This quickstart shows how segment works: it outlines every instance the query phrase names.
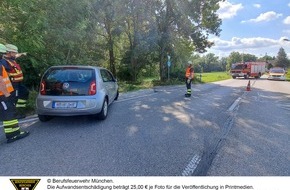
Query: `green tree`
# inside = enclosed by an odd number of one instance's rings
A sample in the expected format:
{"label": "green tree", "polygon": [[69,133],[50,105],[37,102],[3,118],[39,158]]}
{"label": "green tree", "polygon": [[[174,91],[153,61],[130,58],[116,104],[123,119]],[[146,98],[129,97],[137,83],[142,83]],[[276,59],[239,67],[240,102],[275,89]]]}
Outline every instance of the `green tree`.
{"label": "green tree", "polygon": [[290,64],[288,59],[287,58],[287,54],[285,52],[284,48],[280,47],[282,48],[280,48],[275,61],[274,64],[277,67],[287,68]]}
{"label": "green tree", "polygon": [[205,52],[206,48],[212,45],[208,40],[208,34],[219,35],[221,22],[216,13],[220,0],[185,0],[181,1],[169,0],[146,0],[142,1],[132,0],[84,0],[80,1],[76,0],[32,0],[28,1],[18,0],[1,0],[0,5],[0,19],[5,22],[0,22],[0,29],[1,43],[11,43],[17,45],[20,51],[30,53],[27,57],[19,60],[23,65],[24,73],[32,73],[32,75],[25,74],[25,82],[31,86],[37,86],[42,73],[51,65],[70,64],[79,64],[109,67],[112,72],[121,76],[127,76],[131,80],[135,81],[141,78],[143,74],[154,73],[157,72],[145,72],[159,69],[160,80],[165,80],[167,76],[167,56],[170,55],[172,63],[171,72],[176,74],[183,71],[185,63],[192,58],[193,52]]}
{"label": "green tree", "polygon": [[257,59],[257,61],[265,61],[267,64],[267,69],[269,69],[273,67],[273,63],[275,59],[275,57],[272,57],[266,54],[264,56]]}
{"label": "green tree", "polygon": [[160,70],[160,79],[165,81],[166,77],[166,57],[169,52],[174,52],[174,37],[181,39],[184,39],[191,42],[189,45],[193,47],[196,52],[205,52],[206,47],[210,47],[213,45],[208,39],[209,34],[218,35],[221,31],[219,28],[221,24],[221,21],[216,13],[219,8],[218,4],[219,0],[210,0],[206,1],[202,0],[186,0],[182,1],[166,0],[156,1],[156,8],[155,13],[156,19],[158,26],[159,42]]}
{"label": "green tree", "polygon": [[136,81],[143,68],[145,68],[149,64],[154,64],[154,60],[156,59],[157,45],[156,41],[158,40],[157,38],[156,31],[157,31],[152,11],[154,10],[153,7],[152,0],[137,1],[133,0],[128,0],[126,5],[127,11],[126,20],[125,18],[126,26],[126,34],[128,38],[129,44],[126,54],[123,60],[123,63],[128,66],[132,80]]}
{"label": "green tree", "polygon": [[226,68],[228,72],[229,71],[234,63],[242,62],[243,59],[241,54],[238,52],[231,52],[231,53],[227,58],[227,64]]}
{"label": "green tree", "polygon": [[206,55],[202,58],[204,58],[203,69],[204,72],[209,72],[219,70],[217,69],[218,63],[218,57],[213,54],[214,53],[210,53]]}
{"label": "green tree", "polygon": [[226,71],[227,61],[228,60],[224,57],[222,57],[219,61],[221,67],[221,71]]}
{"label": "green tree", "polygon": [[46,60],[50,61],[49,65],[60,64],[96,64],[96,62],[93,62],[93,55],[92,50],[96,50],[95,43],[91,50],[90,41],[92,40],[89,26],[88,13],[88,4],[86,0],[81,1],[73,0],[64,0],[60,1],[54,0],[47,0],[46,21],[46,27],[44,31],[45,46],[47,55]]}
{"label": "green tree", "polygon": [[242,54],[238,52],[233,52],[228,56],[227,61],[226,69],[229,71],[230,70],[233,63],[244,62],[246,62],[257,61],[257,57],[254,55],[250,54],[246,54],[242,53]]}
{"label": "green tree", "polygon": [[121,37],[123,31],[125,27],[124,21],[125,17],[125,11],[124,1],[118,0],[99,0],[91,2],[90,9],[90,28],[92,28],[96,31],[90,31],[95,34],[94,38],[103,38],[98,42],[95,43],[103,42],[102,47],[108,52],[109,64],[109,68],[115,76],[117,74],[116,67],[117,54],[118,42]]}
{"label": "green tree", "polygon": [[[36,0],[26,1],[16,0],[12,1],[6,0],[0,1],[0,20],[5,22],[0,22],[0,35],[2,39],[2,43],[8,43],[15,44],[18,48],[20,52],[28,52],[28,56],[19,60],[21,66],[24,71],[25,77],[25,82],[31,87],[37,86],[39,79],[39,73],[41,73],[46,65],[46,61],[41,58],[45,51],[45,43],[44,39],[43,30],[45,27],[46,16],[45,14],[44,7],[46,7],[46,2],[41,2]],[[30,74],[26,73],[30,72]]]}
{"label": "green tree", "polygon": [[263,61],[267,62],[270,61],[275,60],[275,57],[270,56],[266,54],[266,55],[263,56],[257,59],[257,61]]}
{"label": "green tree", "polygon": [[253,62],[257,61],[257,57],[255,55],[249,54],[242,54],[242,59],[244,62],[248,62],[255,61]]}

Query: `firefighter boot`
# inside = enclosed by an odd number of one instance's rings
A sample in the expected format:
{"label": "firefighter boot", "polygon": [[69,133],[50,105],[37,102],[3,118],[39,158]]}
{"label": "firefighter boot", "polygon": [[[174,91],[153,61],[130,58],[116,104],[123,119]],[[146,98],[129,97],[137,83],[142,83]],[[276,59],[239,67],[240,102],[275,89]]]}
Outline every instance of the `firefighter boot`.
{"label": "firefighter boot", "polygon": [[185,93],[185,97],[191,97],[191,89],[188,89],[186,95]]}
{"label": "firefighter boot", "polygon": [[19,131],[21,132],[17,135],[12,137],[7,138],[7,143],[11,143],[17,140],[27,137],[29,134],[29,132],[27,131]]}

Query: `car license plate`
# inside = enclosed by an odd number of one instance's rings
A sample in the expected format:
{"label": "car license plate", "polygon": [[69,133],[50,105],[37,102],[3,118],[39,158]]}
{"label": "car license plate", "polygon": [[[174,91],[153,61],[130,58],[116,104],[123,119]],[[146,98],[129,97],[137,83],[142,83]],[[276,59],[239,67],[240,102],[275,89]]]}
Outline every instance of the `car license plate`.
{"label": "car license plate", "polygon": [[53,108],[63,108],[61,109],[76,108],[77,106],[77,102],[54,102],[53,104]]}

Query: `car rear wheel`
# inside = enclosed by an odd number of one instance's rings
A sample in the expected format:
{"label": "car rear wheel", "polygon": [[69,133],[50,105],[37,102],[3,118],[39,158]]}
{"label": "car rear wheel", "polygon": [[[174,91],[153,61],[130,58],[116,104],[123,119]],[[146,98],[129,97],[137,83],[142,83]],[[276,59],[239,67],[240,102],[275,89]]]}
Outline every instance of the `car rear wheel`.
{"label": "car rear wheel", "polygon": [[51,120],[52,118],[52,116],[42,115],[38,115],[38,117],[41,122],[45,122]]}
{"label": "car rear wheel", "polygon": [[98,119],[103,120],[105,120],[107,116],[108,112],[108,102],[106,98],[103,103],[102,109],[100,113],[98,115]]}

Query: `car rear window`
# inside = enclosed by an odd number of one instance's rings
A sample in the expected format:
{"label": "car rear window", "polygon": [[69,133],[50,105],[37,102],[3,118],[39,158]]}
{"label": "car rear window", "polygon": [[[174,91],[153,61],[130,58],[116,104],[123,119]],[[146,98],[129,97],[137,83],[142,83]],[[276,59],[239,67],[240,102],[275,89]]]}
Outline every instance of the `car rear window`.
{"label": "car rear window", "polygon": [[47,71],[43,77],[42,83],[44,84],[44,88],[45,92],[46,95],[65,96],[71,96],[88,95],[90,87],[91,82],[95,80],[95,74],[94,69],[86,68],[77,68],[71,67],[73,68],[52,68]]}

